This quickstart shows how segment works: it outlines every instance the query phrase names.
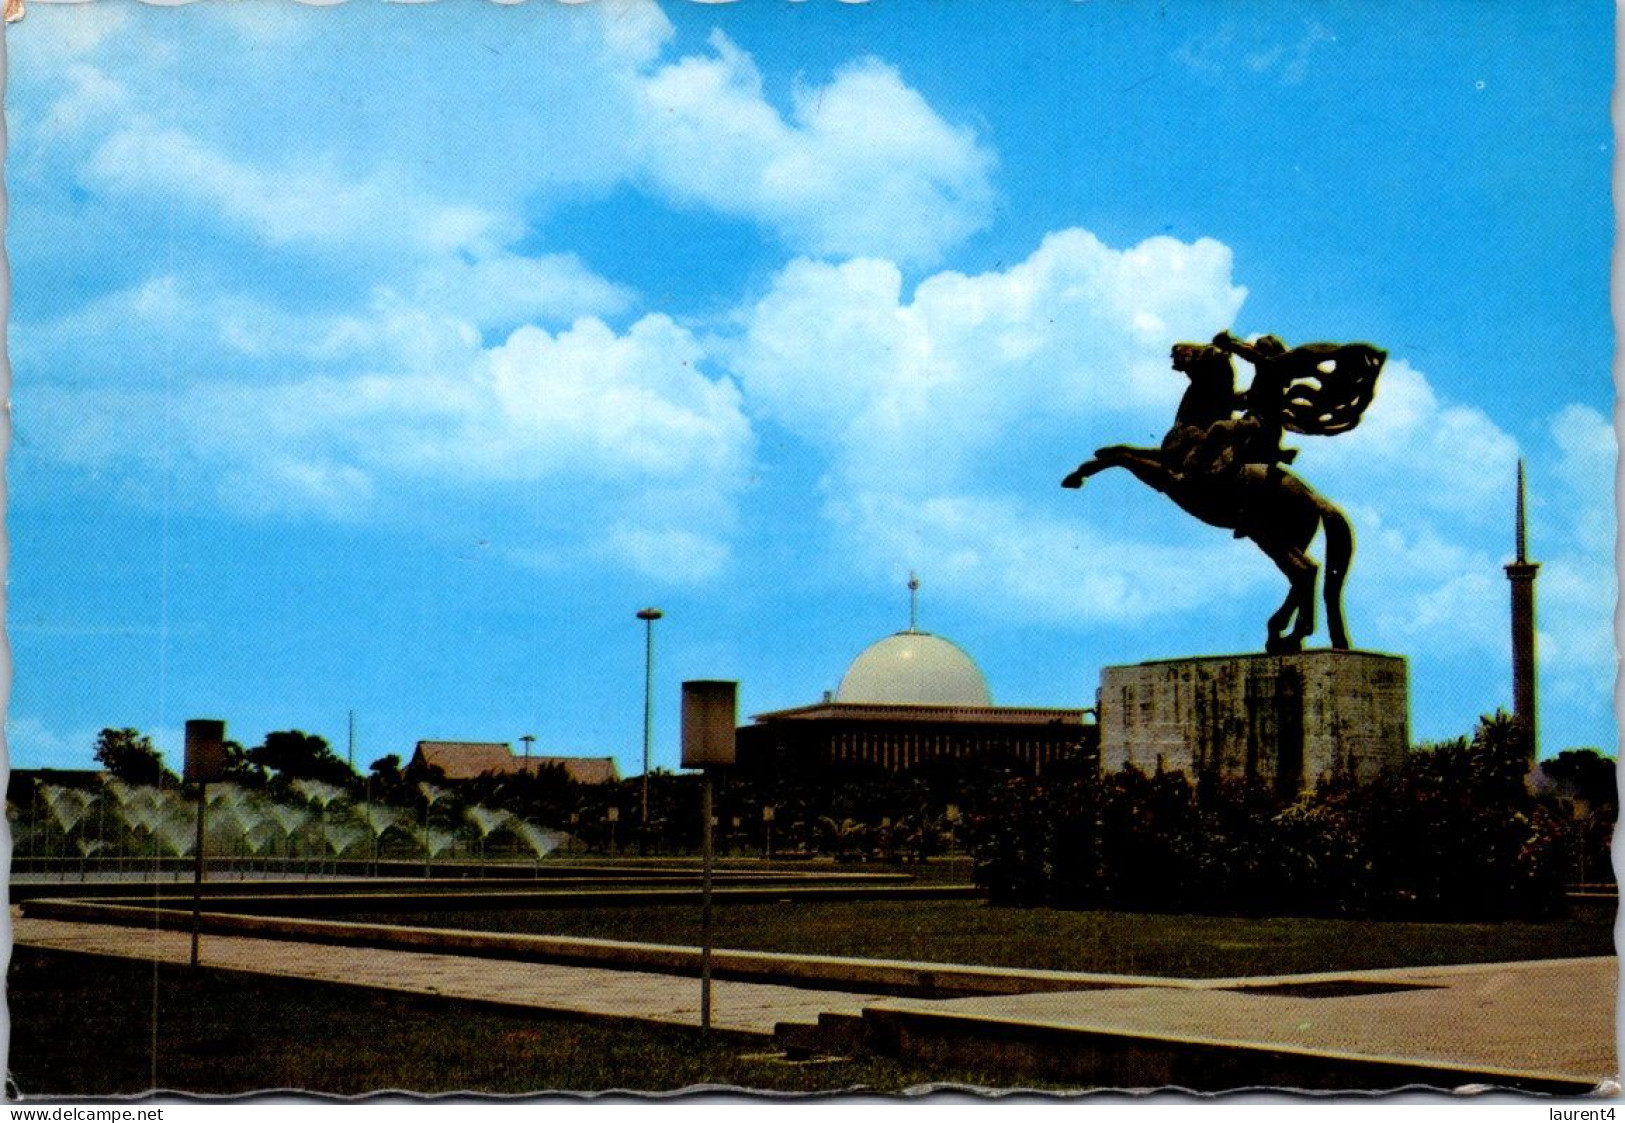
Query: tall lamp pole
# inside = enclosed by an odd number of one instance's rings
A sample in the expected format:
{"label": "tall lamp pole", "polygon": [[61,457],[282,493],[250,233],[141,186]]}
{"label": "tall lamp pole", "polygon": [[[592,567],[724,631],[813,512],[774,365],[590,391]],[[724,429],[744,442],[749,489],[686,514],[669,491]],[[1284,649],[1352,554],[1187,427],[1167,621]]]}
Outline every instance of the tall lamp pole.
{"label": "tall lamp pole", "polygon": [[711,1028],[713,918],[712,891],[714,857],[713,796],[714,773],[734,765],[736,758],[737,682],[724,680],[696,680],[682,683],[682,767],[703,769],[702,806],[703,827],[702,844],[701,1029],[706,1036]]}
{"label": "tall lamp pole", "polygon": [[523,770],[526,775],[530,775],[531,747],[536,739],[534,735],[526,734],[519,738],[524,745],[524,761]]}
{"label": "tall lamp pole", "polygon": [[217,719],[188,719],[185,724],[184,781],[197,784],[198,800],[194,857],[194,875],[190,954],[190,967],[197,968],[200,962],[200,928],[201,892],[205,868],[205,821],[208,785],[225,779],[226,764],[224,744],[225,738],[225,722]]}
{"label": "tall lamp pole", "polygon": [[663,617],[662,611],[654,607],[647,607],[636,612],[636,617],[646,623],[646,641],[643,749],[641,795],[640,837],[639,841],[640,855],[646,857],[648,853],[649,811],[649,774],[651,769],[653,661],[654,657],[653,634],[653,622]]}

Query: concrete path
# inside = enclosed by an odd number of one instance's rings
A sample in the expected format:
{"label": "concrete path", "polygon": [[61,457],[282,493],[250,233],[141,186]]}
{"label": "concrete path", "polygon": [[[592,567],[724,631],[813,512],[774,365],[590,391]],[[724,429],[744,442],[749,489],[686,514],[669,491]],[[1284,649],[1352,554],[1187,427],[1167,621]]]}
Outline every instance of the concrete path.
{"label": "concrete path", "polygon": [[[691,1026],[700,1025],[700,982],[696,979],[669,975],[463,956],[204,934],[200,943],[202,965],[223,969],[497,1003],[572,1014],[622,1018]],[[815,1022],[821,1012],[857,1014],[878,996],[721,980],[713,982],[713,1027],[770,1037],[778,1021]],[[117,957],[185,964],[191,959],[189,933],[20,917],[13,911],[13,937],[15,944]]]}
{"label": "concrete path", "polygon": [[[1594,1085],[1618,1076],[1615,1028],[1618,962],[1614,956],[1252,979],[1179,980],[1111,988],[938,1000],[908,999],[765,983],[715,981],[712,1023],[720,1029],[768,1036],[780,1022],[814,1023],[821,1013],[900,1017],[944,1029],[978,1053],[992,1042],[1031,1030],[1050,1038],[1151,1043],[1164,1052],[1257,1051],[1359,1064],[1425,1066],[1463,1073],[1461,1083],[1492,1082],[1496,1073]],[[504,1004],[571,1014],[698,1026],[700,988],[697,979],[646,972],[205,933],[201,961],[217,968]],[[181,964],[189,961],[190,936],[182,932],[26,917],[13,909],[13,937],[16,944]]]}

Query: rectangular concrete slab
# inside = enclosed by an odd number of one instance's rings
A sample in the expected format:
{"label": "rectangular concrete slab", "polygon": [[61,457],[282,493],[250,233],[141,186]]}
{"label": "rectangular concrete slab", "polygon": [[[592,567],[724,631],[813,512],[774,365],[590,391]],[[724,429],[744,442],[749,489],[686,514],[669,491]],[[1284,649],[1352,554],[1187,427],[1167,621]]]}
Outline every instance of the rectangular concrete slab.
{"label": "rectangular concrete slab", "polygon": [[[1460,1083],[1493,1082],[1498,1075],[1592,1086],[1619,1074],[1614,1025],[1619,964],[1613,956],[1592,958],[1296,977],[1292,979],[1218,981],[1206,987],[1152,987],[960,999],[929,1003],[890,998],[871,1005],[871,1010],[955,1020],[952,1035],[963,1038],[970,1023],[979,1023],[983,1037],[1008,1039],[1026,1030],[1086,1039],[1115,1038],[1153,1046],[1215,1047],[1323,1058],[1343,1071],[1360,1062],[1397,1072],[1406,1068],[1460,1072]],[[1330,986],[1363,980],[1371,987]],[[914,1019],[915,1034],[924,1034],[924,1023]]]}

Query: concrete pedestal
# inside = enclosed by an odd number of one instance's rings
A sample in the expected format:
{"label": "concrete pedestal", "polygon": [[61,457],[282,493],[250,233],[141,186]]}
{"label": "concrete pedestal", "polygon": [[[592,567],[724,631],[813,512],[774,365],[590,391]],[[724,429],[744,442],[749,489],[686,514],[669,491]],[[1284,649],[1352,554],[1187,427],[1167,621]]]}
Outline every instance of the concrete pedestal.
{"label": "concrete pedestal", "polygon": [[1131,763],[1145,771],[1180,770],[1193,778],[1204,773],[1261,779],[1285,797],[1312,788],[1323,778],[1346,775],[1363,782],[1401,764],[1409,745],[1407,664],[1402,657],[1357,651],[1320,650],[1288,655],[1239,655],[1178,659],[1104,668],[1098,702],[1102,768],[1111,772]]}

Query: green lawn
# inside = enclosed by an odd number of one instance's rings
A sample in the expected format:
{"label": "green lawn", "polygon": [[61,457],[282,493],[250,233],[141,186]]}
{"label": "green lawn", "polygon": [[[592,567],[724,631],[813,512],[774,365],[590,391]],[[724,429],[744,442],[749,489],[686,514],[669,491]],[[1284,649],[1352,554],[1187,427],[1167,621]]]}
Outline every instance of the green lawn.
{"label": "green lawn", "polygon": [[575,1021],[438,999],[403,996],[314,983],[68,954],[17,947],[10,964],[8,1001],[11,1021],[10,1098],[135,1096],[155,1089],[217,1095],[284,1089],[349,1097],[393,1089],[432,1094],[465,1091],[498,1094],[622,1089],[664,1093],[705,1084],[787,1092],[898,1091],[935,1082],[1000,1087],[998,1072],[930,1072],[894,1061],[871,1059],[795,1065],[763,1056],[767,1046],[636,1024]]}
{"label": "green lawn", "polygon": [[[716,946],[729,948],[1175,977],[1224,977],[1613,954],[1613,903],[1581,902],[1568,919],[1553,922],[1418,923],[1300,918],[1243,918],[991,907],[978,901],[810,902],[719,906],[716,910]],[[563,909],[437,911],[411,914],[366,912],[343,915],[346,920],[495,931],[584,936],[693,946],[700,941],[700,910],[695,905]]]}

